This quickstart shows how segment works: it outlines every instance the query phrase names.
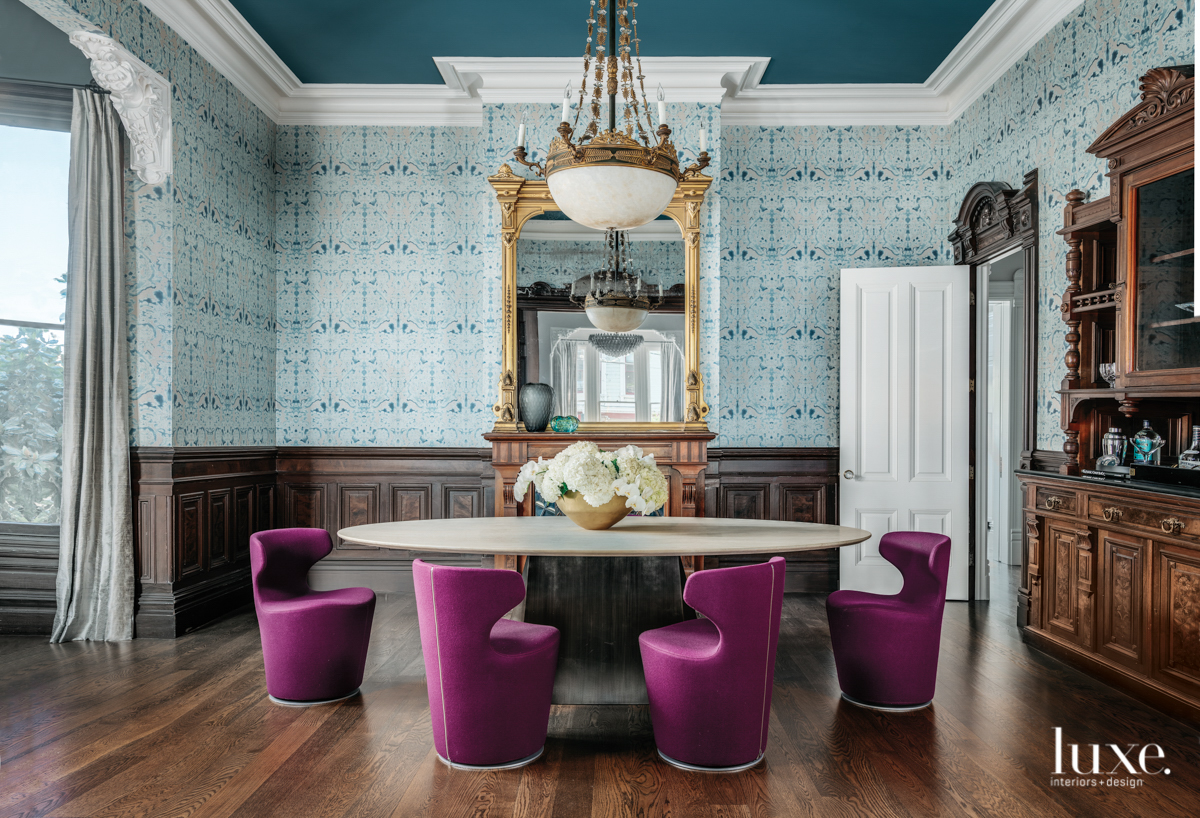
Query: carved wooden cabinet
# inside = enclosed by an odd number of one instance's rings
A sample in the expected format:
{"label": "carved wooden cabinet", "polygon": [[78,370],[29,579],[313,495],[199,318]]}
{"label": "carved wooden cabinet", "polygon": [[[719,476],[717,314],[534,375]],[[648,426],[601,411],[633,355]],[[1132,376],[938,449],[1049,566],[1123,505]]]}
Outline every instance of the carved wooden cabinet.
{"label": "carved wooden cabinet", "polygon": [[[1131,436],[1147,419],[1166,440],[1161,459],[1169,466],[1189,444],[1191,425],[1200,422],[1200,313],[1194,266],[1194,84],[1190,66],[1154,68],[1141,78],[1142,101],[1111,124],[1087,150],[1108,163],[1110,195],[1090,201],[1080,189],[1068,192],[1061,233],[1067,245],[1066,272],[1068,283],[1060,309],[1067,326],[1064,376],[1061,383],[1061,425],[1065,435],[1063,474],[1077,474],[1093,467],[1104,431],[1115,426]],[[1114,364],[1116,376],[1111,387],[1101,375],[1101,364]]]}
{"label": "carved wooden cabinet", "polygon": [[1087,479],[1023,472],[1021,478],[1026,526],[1026,566],[1021,592],[1022,619],[1027,621],[1025,633],[1034,644],[1077,660],[1087,669],[1166,710],[1193,719],[1200,718],[1200,492],[1111,485]]}
{"label": "carved wooden cabinet", "polygon": [[[1200,720],[1200,490],[1162,486],[1140,480],[1116,481],[1076,476],[1094,467],[1104,432],[1114,426],[1131,437],[1146,419],[1165,440],[1160,465],[1173,466],[1189,442],[1190,425],[1200,422],[1200,324],[1193,259],[1194,80],[1190,66],[1155,68],[1141,78],[1142,101],[1106,128],[1087,151],[1109,163],[1110,195],[1091,201],[1079,189],[1068,192],[1061,234],[1066,242],[1067,287],[1060,307],[1067,326],[1064,376],[1059,390],[1065,459],[1059,473],[1020,471],[1025,521],[1023,576],[1018,602],[1018,622],[1031,642],[1076,660],[1091,671],[1169,711]],[[1101,364],[1112,364],[1111,386],[1102,375]]]}

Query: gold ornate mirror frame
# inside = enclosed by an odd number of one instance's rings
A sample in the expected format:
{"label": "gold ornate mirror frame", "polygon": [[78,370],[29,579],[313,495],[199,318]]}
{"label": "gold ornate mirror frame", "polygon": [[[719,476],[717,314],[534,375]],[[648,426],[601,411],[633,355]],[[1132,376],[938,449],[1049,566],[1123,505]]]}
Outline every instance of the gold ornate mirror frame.
{"label": "gold ornate mirror frame", "polygon": [[[492,407],[497,419],[493,431],[500,432],[522,431],[517,408],[517,240],[525,223],[534,216],[560,209],[555,203],[544,180],[529,180],[516,175],[507,164],[488,180],[495,190],[501,213],[502,284],[502,363],[498,402]],[[685,321],[685,398],[683,422],[589,422],[580,424],[579,432],[675,430],[708,432],[706,417],[710,409],[704,399],[704,384],[699,365],[699,284],[700,216],[703,200],[713,179],[695,171],[681,181],[665,213],[679,225],[684,243]]]}

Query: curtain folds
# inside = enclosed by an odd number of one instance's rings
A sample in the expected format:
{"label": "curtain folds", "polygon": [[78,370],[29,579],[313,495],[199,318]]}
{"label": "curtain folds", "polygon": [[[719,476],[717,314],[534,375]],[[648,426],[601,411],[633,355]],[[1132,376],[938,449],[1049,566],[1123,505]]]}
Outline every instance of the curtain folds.
{"label": "curtain folds", "polygon": [[662,344],[662,390],[661,419],[666,422],[679,422],[683,420],[684,389],[683,356],[677,344],[673,341]]}
{"label": "curtain folds", "polygon": [[59,569],[56,584],[57,608],[51,642],[83,640],[119,641],[133,638],[134,569],[130,489],[128,395],[128,353],[123,258],[123,158],[119,120],[108,97],[79,89],[74,92],[69,187],[69,245],[64,367],[63,479]]}
{"label": "curtain folds", "polygon": [[554,390],[555,414],[565,416],[576,415],[577,354],[578,342],[561,338],[553,348],[550,361],[552,380],[551,384]]}

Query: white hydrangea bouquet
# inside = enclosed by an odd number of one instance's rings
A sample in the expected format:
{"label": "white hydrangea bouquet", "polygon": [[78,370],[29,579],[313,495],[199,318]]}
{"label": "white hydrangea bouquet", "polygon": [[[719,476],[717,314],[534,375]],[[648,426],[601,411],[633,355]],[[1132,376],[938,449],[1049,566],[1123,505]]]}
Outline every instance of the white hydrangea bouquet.
{"label": "white hydrangea bouquet", "polygon": [[656,466],[653,454],[646,454],[638,446],[628,445],[614,452],[602,451],[595,442],[581,441],[571,445],[547,461],[542,458],[526,463],[521,469],[514,487],[514,496],[520,502],[531,483],[546,501],[556,503],[569,492],[578,493],[590,506],[601,507],[620,495],[626,498],[625,507],[642,514],[649,514],[662,507],[668,499],[668,482]]}

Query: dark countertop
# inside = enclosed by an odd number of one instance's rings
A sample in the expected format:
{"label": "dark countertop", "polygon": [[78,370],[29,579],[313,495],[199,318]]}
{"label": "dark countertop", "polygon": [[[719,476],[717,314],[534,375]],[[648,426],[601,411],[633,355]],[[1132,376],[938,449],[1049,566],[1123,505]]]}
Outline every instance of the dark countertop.
{"label": "dark countertop", "polygon": [[1095,488],[1114,488],[1124,490],[1133,490],[1156,494],[1184,497],[1191,499],[1200,499],[1200,490],[1192,487],[1159,483],[1133,479],[1123,480],[1064,475],[1053,472],[1019,469],[1014,471],[1018,475],[1039,478],[1048,478],[1086,485]]}

